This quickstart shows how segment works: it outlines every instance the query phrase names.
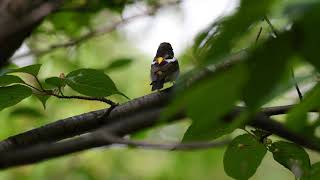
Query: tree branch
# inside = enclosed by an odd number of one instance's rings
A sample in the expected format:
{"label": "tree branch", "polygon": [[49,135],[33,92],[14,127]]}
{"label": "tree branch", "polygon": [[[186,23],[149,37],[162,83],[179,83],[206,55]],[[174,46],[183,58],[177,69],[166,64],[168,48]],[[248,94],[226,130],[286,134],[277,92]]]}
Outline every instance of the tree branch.
{"label": "tree branch", "polygon": [[60,120],[26,132],[10,137],[5,140],[0,142],[0,152],[7,151],[18,148],[27,147],[36,144],[43,143],[52,142],[82,134],[102,126],[103,125],[107,125],[117,121],[124,117],[130,116],[136,113],[145,111],[153,107],[157,107],[160,108],[168,104],[170,98],[171,92],[170,94],[171,89],[166,89],[166,90],[150,94],[130,101],[124,104],[118,106],[112,111],[107,119],[102,118],[108,109],[104,109],[90,112]]}
{"label": "tree branch", "polygon": [[[122,118],[129,117],[137,113],[149,110],[151,108],[162,108],[168,105],[174,94],[171,87],[167,89],[138,98],[132,100],[124,104],[115,107],[107,118],[103,116],[108,109],[99,110],[60,120],[26,132],[13,136],[12,136],[5,140],[0,142],[0,152],[8,151],[19,148],[22,148],[42,143],[54,142],[88,132],[98,128],[104,125],[108,125],[114,122],[120,121]],[[244,56],[241,53],[231,57],[223,63],[216,66],[216,71],[212,71],[206,70],[201,72],[196,76],[191,78],[187,82],[189,85],[202,79],[212,75],[219,70],[224,70],[232,66],[236,63],[240,62],[239,60]],[[270,108],[266,108],[262,110],[267,116],[287,113],[286,112],[294,105],[284,106]],[[156,116],[153,118],[157,118],[160,116]]]}
{"label": "tree branch", "polygon": [[[26,148],[10,151],[0,153],[0,168],[6,168],[14,166],[33,163],[60,156],[92,148],[104,146],[109,146],[113,143],[119,143],[118,139],[115,140],[109,137],[106,137],[105,134],[113,134],[117,136],[122,136],[136,132],[155,125],[161,122],[158,117],[164,109],[162,108],[155,108],[136,114],[133,116],[124,118],[114,123],[97,130],[91,133],[73,139],[55,143],[44,144],[40,144]],[[287,130],[282,124],[272,120],[264,114],[259,114],[249,122],[250,125],[263,129],[309,148],[315,150],[320,151],[320,143],[318,139],[313,139],[305,138],[292,132]],[[226,120],[234,119],[241,111],[240,109],[235,109]],[[176,121],[186,116],[182,112],[171,119],[171,121]],[[148,144],[140,143],[139,144],[121,140],[122,143],[142,146]],[[222,142],[218,142],[219,146]],[[170,148],[167,145],[166,148]]]}

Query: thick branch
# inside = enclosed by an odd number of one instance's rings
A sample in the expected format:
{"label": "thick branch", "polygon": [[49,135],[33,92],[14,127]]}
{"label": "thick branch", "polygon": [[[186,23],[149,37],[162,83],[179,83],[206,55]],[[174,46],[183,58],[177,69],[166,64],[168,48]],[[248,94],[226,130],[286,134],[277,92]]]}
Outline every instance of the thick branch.
{"label": "thick branch", "polygon": [[170,96],[170,89],[168,89],[163,91],[144,96],[130,101],[124,104],[118,106],[112,111],[107,119],[101,119],[107,110],[107,109],[100,110],[91,112],[57,121],[35,129],[26,132],[15,136],[10,137],[6,140],[0,142],[0,152],[15,149],[17,148],[30,146],[35,144],[42,143],[52,142],[82,134],[105,125],[115,122],[121,118],[129,116],[138,112],[147,110],[151,108],[162,107],[167,104]]}
{"label": "thick branch", "polygon": [[[133,133],[146,128],[151,127],[160,122],[159,118],[158,118],[163,110],[162,108],[157,108],[155,109],[151,109],[145,112],[140,112],[134,116],[125,118],[108,126],[106,126],[89,134],[78,137],[70,140],[49,144],[41,144],[23,149],[2,153],[0,157],[0,168],[7,168],[13,166],[33,163],[52,158],[92,148],[103,146],[108,146],[113,143],[118,143],[119,141],[105,136],[105,134],[114,134],[120,136]],[[305,138],[287,130],[282,124],[272,120],[264,114],[259,114],[250,121],[250,125],[266,130],[311,149],[320,151],[320,144],[319,140]],[[234,119],[242,110],[239,109],[235,109],[226,120]],[[175,121],[186,116],[181,112],[170,120]],[[129,143],[127,140],[125,143]],[[133,142],[132,145],[136,145]]]}

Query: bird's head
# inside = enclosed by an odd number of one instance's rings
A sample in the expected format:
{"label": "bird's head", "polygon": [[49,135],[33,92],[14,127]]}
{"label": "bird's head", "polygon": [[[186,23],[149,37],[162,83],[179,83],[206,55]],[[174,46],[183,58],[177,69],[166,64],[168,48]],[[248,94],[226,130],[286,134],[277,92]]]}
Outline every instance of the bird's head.
{"label": "bird's head", "polygon": [[174,54],[171,44],[166,42],[164,42],[159,45],[155,58],[155,61],[157,64],[161,64],[165,59],[170,59],[174,58]]}

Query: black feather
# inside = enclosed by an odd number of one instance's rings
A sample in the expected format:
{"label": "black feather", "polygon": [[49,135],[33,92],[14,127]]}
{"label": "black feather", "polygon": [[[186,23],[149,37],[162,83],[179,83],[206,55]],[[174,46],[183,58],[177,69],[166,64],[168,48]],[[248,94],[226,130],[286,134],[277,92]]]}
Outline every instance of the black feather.
{"label": "black feather", "polygon": [[154,81],[149,85],[152,85],[152,91],[159,90],[157,89],[162,89],[164,85],[164,80],[160,80],[158,81]]}

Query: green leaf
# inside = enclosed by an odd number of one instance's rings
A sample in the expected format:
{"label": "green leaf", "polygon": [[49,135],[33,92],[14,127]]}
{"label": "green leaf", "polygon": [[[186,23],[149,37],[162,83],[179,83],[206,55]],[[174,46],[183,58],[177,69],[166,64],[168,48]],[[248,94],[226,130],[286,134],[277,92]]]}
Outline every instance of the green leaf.
{"label": "green leaf", "polygon": [[28,97],[32,94],[32,90],[29,88],[25,86],[21,85],[11,85],[13,86],[4,87],[0,87],[0,110],[14,105],[18,103],[24,99]]}
{"label": "green leaf", "polygon": [[3,75],[1,76],[0,77],[0,86],[5,86],[13,84],[20,83],[24,84],[24,81],[20,78],[18,76],[10,75]]}
{"label": "green leaf", "polygon": [[[187,114],[192,120],[192,124],[189,128],[184,136],[183,142],[184,141],[207,140],[216,138],[224,134],[231,132],[234,128],[230,129],[229,127],[230,123],[228,123],[221,121],[221,117],[222,117],[232,110],[236,102],[240,97],[244,83],[245,85],[246,78],[246,69],[243,65],[239,65],[232,68],[227,71],[220,74],[215,74],[214,76],[199,83],[187,90],[178,100],[182,104],[186,105],[187,110]],[[233,82],[231,83],[225,83],[227,82]]]}
{"label": "green leaf", "polygon": [[278,94],[275,94],[274,91],[279,84],[283,83],[282,80],[286,79],[287,82],[289,73],[288,68],[288,61],[290,58],[292,53],[291,44],[291,37],[289,33],[287,34],[282,34],[276,39],[271,39],[264,43],[256,49],[250,54],[247,62],[249,69],[249,79],[243,95],[246,104],[251,110],[255,110]]}
{"label": "green leaf", "polygon": [[106,71],[112,71],[112,70],[125,67],[129,65],[133,62],[131,59],[127,58],[120,58],[122,59],[117,59],[112,61],[106,68],[103,69]]}
{"label": "green leaf", "polygon": [[216,62],[221,59],[221,57],[229,53],[233,47],[235,41],[237,40],[247,32],[249,27],[256,22],[262,20],[265,14],[268,14],[270,8],[274,1],[270,0],[264,0],[260,1],[252,0],[242,0],[239,8],[237,12],[233,15],[224,19],[221,24],[221,27],[217,36],[214,32],[212,38],[210,37],[207,42],[208,45],[205,47],[209,47],[207,52],[204,57],[205,62]]}
{"label": "green leaf", "polygon": [[90,69],[79,69],[69,73],[66,77],[66,81],[67,85],[71,87],[74,90],[80,93],[88,96],[99,97],[104,97],[109,96],[113,94],[117,94],[124,95],[118,91],[114,83],[109,76],[108,76],[101,71],[100,70]]}
{"label": "green leaf", "polygon": [[318,72],[320,71],[319,50],[319,46],[318,42],[320,41],[320,36],[316,35],[318,34],[320,30],[320,26],[315,26],[314,23],[318,21],[320,17],[320,2],[316,1],[311,3],[309,2],[304,4],[304,6],[301,6],[302,4],[299,6],[300,12],[299,13],[296,9],[294,12],[296,13],[291,13],[291,17],[292,15],[295,21],[295,22],[292,28],[296,38],[294,43],[296,46],[296,48],[301,54],[304,57],[317,68]]}
{"label": "green leaf", "polygon": [[30,74],[36,77],[38,74],[41,67],[41,64],[36,64],[28,66],[27,66],[20,68],[11,70],[7,73],[10,73],[21,72]]}
{"label": "green leaf", "polygon": [[229,144],[223,158],[225,172],[231,177],[237,179],[247,179],[251,177],[256,171],[265,155],[267,151],[266,147],[261,143],[260,143],[252,136],[248,134],[244,134],[237,137]]}
{"label": "green leaf", "polygon": [[66,84],[65,79],[64,79],[57,77],[49,77],[51,78],[47,78],[45,81],[46,83],[52,85],[52,86],[60,88],[65,86]]}
{"label": "green leaf", "polygon": [[40,101],[43,106],[44,109],[46,109],[46,103],[47,101],[51,96],[43,94],[34,94],[35,97]]}
{"label": "green leaf", "polygon": [[292,130],[298,132],[300,132],[306,128],[308,124],[307,119],[307,113],[311,111],[310,110],[319,108],[320,106],[320,101],[319,103],[320,95],[320,84],[318,83],[315,87],[306,94],[303,99],[302,102],[295,106],[289,113],[286,120],[286,125]]}
{"label": "green leaf", "polygon": [[320,178],[320,162],[318,162],[316,163],[311,166],[311,170],[309,170],[309,171],[306,175],[302,177],[302,180],[319,180]]}
{"label": "green leaf", "polygon": [[273,143],[270,149],[270,150],[273,154],[273,158],[279,163],[290,170],[294,175],[298,178],[302,177],[305,173],[307,173],[310,168],[310,160],[308,155],[305,150],[301,147],[293,143],[281,141],[280,141]]}

